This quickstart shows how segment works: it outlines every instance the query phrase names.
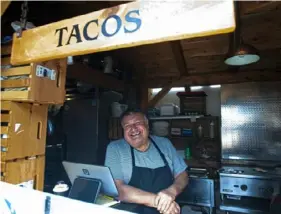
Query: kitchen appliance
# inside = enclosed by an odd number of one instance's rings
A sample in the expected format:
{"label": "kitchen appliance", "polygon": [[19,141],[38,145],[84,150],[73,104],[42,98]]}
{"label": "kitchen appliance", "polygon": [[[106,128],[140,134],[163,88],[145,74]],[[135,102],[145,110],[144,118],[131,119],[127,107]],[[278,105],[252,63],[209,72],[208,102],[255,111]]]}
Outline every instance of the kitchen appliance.
{"label": "kitchen appliance", "polygon": [[160,106],[160,116],[174,116],[179,114],[179,107],[176,105],[172,103],[166,103],[168,104],[164,104]]}
{"label": "kitchen appliance", "polygon": [[211,178],[209,173],[207,169],[201,168],[190,168],[188,171],[189,178],[189,182],[188,185],[181,194],[177,197],[177,201],[180,205],[181,206],[187,205],[191,205],[208,208],[210,214],[214,212],[215,206],[215,180]]}
{"label": "kitchen appliance", "polygon": [[245,213],[269,213],[272,199],[280,193],[281,185],[281,170],[275,167],[280,166],[281,160],[281,91],[280,82],[251,82],[253,83],[233,84],[223,85],[221,88],[221,128],[221,153],[223,166],[219,173],[220,177],[220,192],[222,201],[220,207],[221,210]]}
{"label": "kitchen appliance", "polygon": [[154,135],[161,136],[168,136],[169,134],[169,123],[166,121],[155,121],[153,122],[152,123],[152,132]]}
{"label": "kitchen appliance", "polygon": [[182,115],[206,115],[206,93],[202,91],[197,91],[199,92],[178,92],[177,95],[179,97],[180,101],[180,111]]}
{"label": "kitchen appliance", "polygon": [[228,211],[244,213],[269,213],[270,207],[270,203],[273,196],[280,194],[281,184],[281,170],[272,168],[249,167],[235,166],[225,166],[219,171],[220,181],[220,191],[222,203],[221,202],[220,208],[221,210]]}

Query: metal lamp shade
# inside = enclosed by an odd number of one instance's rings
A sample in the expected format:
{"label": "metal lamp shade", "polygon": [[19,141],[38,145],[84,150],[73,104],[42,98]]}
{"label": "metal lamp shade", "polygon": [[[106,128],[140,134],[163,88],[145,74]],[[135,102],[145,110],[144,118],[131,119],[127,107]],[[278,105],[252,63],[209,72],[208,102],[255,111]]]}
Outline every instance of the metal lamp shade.
{"label": "metal lamp shade", "polygon": [[241,66],[251,64],[256,62],[259,61],[260,57],[258,53],[257,49],[250,45],[244,43],[240,33],[241,29],[240,10],[239,2],[235,0],[234,5],[236,17],[235,15],[236,28],[235,30],[231,35],[230,33],[230,38],[229,49],[227,57],[224,62],[226,64],[232,66]]}
{"label": "metal lamp shade", "polygon": [[225,62],[225,64],[235,66],[241,66],[251,64],[256,62],[259,61],[260,57],[258,54],[258,52],[254,47],[242,43],[242,44],[239,45],[237,49],[234,53],[229,55],[227,59],[223,62]]}

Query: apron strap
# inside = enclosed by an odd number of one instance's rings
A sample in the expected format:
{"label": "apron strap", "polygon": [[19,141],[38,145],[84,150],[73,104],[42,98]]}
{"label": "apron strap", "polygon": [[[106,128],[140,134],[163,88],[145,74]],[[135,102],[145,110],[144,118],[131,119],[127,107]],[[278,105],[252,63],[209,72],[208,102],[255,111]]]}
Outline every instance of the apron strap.
{"label": "apron strap", "polygon": [[[158,152],[159,152],[160,156],[162,159],[166,167],[167,165],[169,168],[169,165],[164,155],[161,151],[159,147],[157,145],[155,141],[149,136],[148,139],[149,137],[149,139],[153,144]],[[134,149],[131,145],[130,147],[132,160],[132,166],[135,167],[135,160]]]}
{"label": "apron strap", "polygon": [[132,162],[132,166],[135,167],[135,160],[134,151],[132,146],[130,146],[131,152]]}
{"label": "apron strap", "polygon": [[165,165],[169,167],[169,165],[166,159],[164,154],[162,153],[160,149],[157,145],[155,141],[149,136],[149,138],[155,147],[158,151]]}

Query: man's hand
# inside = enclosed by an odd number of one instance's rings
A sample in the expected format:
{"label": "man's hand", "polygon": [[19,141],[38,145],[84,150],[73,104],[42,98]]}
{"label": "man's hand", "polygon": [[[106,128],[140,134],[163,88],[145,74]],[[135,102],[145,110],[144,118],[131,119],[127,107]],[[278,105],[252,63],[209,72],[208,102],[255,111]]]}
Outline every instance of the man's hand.
{"label": "man's hand", "polygon": [[161,213],[165,213],[169,210],[171,205],[174,201],[176,197],[176,196],[173,190],[169,188],[164,190],[163,190],[157,194],[156,198],[155,199],[155,204],[157,208],[157,210]]}
{"label": "man's hand", "polygon": [[165,212],[163,213],[166,214],[180,214],[180,206],[174,201],[173,201],[170,206],[168,210]]}
{"label": "man's hand", "polygon": [[163,190],[156,195],[155,204],[154,202],[154,207],[156,207],[160,213],[165,213],[169,210],[171,205],[175,206],[175,205],[171,203],[177,203],[175,202],[174,202],[176,197],[181,193],[188,183],[188,176],[186,171],[183,172],[176,176],[174,183],[168,188]]}

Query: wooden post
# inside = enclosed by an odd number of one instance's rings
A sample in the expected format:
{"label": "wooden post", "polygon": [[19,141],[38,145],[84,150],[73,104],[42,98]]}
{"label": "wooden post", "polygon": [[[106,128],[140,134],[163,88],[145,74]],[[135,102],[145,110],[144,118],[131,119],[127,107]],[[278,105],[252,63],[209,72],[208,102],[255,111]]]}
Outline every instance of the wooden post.
{"label": "wooden post", "polygon": [[141,87],[140,94],[140,99],[141,97],[140,103],[140,107],[143,112],[146,112],[148,108],[148,89],[146,85],[142,85]]}

